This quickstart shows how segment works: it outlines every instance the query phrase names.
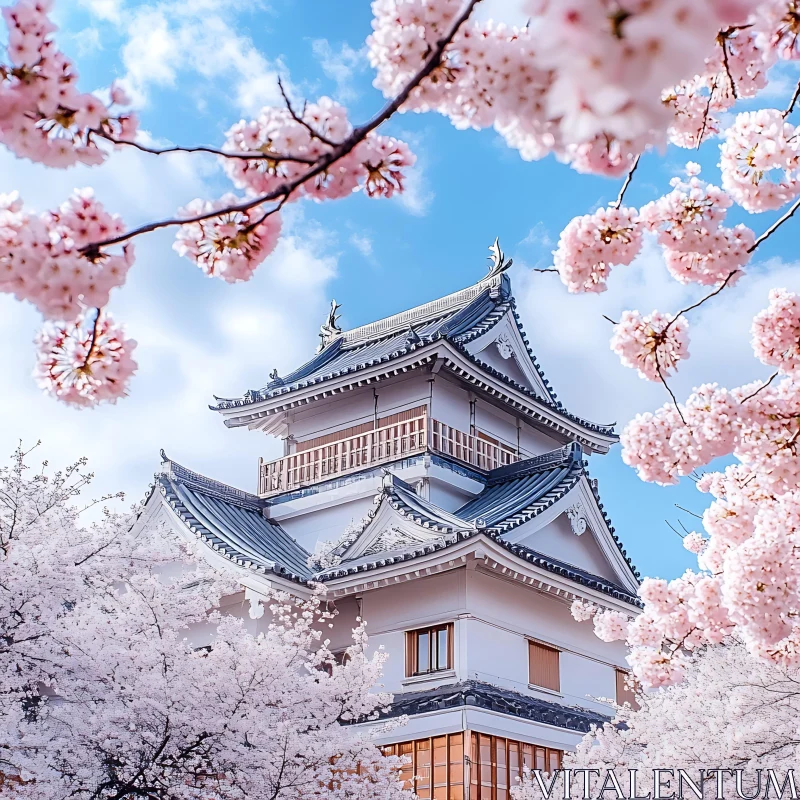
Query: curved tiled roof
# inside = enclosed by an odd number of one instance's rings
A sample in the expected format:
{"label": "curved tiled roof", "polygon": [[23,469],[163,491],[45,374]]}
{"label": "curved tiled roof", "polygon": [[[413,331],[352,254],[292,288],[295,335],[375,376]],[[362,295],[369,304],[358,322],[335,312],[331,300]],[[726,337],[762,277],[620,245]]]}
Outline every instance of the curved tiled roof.
{"label": "curved tiled roof", "polygon": [[601,726],[612,718],[594,711],[574,706],[568,706],[474,680],[469,680],[425,690],[396,693],[388,710],[381,714],[382,718],[419,714],[470,706],[584,733],[589,731],[592,725]]}
{"label": "curved tiled roof", "polygon": [[[487,286],[464,305],[402,332],[394,332],[380,338],[368,339],[360,338],[349,344],[345,335],[340,336],[306,364],[285,377],[274,380],[261,389],[249,390],[242,398],[234,399],[217,398],[217,405],[209,407],[218,411],[241,408],[398,359],[438,340],[446,340],[463,356],[480,370],[585,429],[606,437],[616,438],[613,425],[597,424],[567,411],[558,400],[532,351],[516,310],[508,280],[505,276],[498,287]],[[469,352],[465,345],[492,329],[508,311],[512,313],[532,363],[547,392],[543,395],[515,381]]]}
{"label": "curved tiled roof", "polygon": [[168,462],[168,468],[156,480],[157,488],[172,510],[193,534],[216,552],[238,565],[261,572],[273,572],[293,580],[307,580],[312,574],[307,565],[308,553],[278,525],[266,518],[263,513],[264,503],[258,497],[201,476],[173,462]]}
{"label": "curved tiled roof", "polygon": [[[485,534],[511,553],[540,568],[633,605],[640,605],[635,595],[613,582],[525,546],[508,542],[502,535],[544,512],[571,490],[586,472],[580,447],[574,443],[554,451],[491,471],[482,492],[455,512],[448,512],[419,496],[412,487],[391,473],[387,473],[380,495],[380,501],[389,503],[394,511],[418,526],[436,534],[423,542],[410,537],[408,542],[400,542],[391,550],[349,559],[331,568],[314,572],[308,565],[309,553],[278,525],[263,514],[267,501],[193,472],[172,461],[165,462],[164,472],[157,477],[156,486],[171,509],[191,532],[219,554],[240,566],[260,572],[272,572],[288,579],[304,583],[312,580],[324,582],[415,559],[438,551],[479,534]],[[638,576],[611,528],[614,539],[634,574]],[[377,507],[364,522],[364,531],[377,512]]]}

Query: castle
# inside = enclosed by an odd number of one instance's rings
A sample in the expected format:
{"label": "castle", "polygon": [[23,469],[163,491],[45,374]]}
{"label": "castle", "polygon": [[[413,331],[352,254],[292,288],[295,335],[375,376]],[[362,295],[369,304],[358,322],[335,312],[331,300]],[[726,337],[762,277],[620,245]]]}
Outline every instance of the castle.
{"label": "castle", "polygon": [[146,524],[164,524],[207,545],[208,559],[235,571],[249,598],[273,588],[307,596],[310,583],[322,582],[338,611],[331,637],[333,650],[346,648],[357,616],[367,620],[371,648],[382,646],[389,655],[382,683],[395,696],[390,715],[408,714],[409,722],[378,739],[386,751],[411,756],[405,772],[419,797],[434,800],[506,800],[522,765],[553,769],[589,728],[614,714],[608,701],[629,701],[624,645],[602,642],[571,616],[569,606],[576,597],[633,615],[639,611],[638,576],[607,516],[583,455],[606,452],[618,439],[613,429],[575,416],[560,403],[535,358],[516,311],[504,257],[495,242],[490,273],[476,285],[352,330],[340,330],[335,301],[321,331],[319,352],[300,368],[236,399],[218,399],[213,407],[228,427],[244,427],[283,439],[284,456],[258,465],[257,492],[245,492],[200,475],[166,458],[142,517]]}

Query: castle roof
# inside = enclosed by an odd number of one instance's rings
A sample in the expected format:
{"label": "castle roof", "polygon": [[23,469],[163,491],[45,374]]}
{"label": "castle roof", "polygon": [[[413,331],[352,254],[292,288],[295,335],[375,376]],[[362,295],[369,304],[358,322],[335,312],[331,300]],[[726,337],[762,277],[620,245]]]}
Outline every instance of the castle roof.
{"label": "castle roof", "polygon": [[[227,427],[256,426],[264,417],[293,406],[356,385],[362,374],[383,367],[388,376],[395,367],[403,371],[430,364],[443,354],[439,351],[443,344],[456,358],[444,359],[449,370],[460,379],[493,396],[500,402],[522,409],[547,426],[567,431],[593,449],[607,450],[617,439],[613,426],[595,423],[568,412],[557,398],[531,349],[517,312],[508,277],[503,274],[491,277],[458,292],[375,322],[330,336],[324,348],[305,364],[284,377],[274,378],[261,388],[250,390],[239,398],[219,398],[211,408],[223,414]],[[509,378],[469,351],[468,344],[489,331],[508,314],[514,320],[538,385],[531,388]],[[339,386],[348,375],[353,380],[345,386]]]}
{"label": "castle roof", "polygon": [[[574,444],[488,473],[483,491],[452,513],[419,496],[411,486],[387,471],[373,508],[359,526],[347,532],[331,550],[333,566],[312,568],[310,554],[265,513],[271,502],[203,476],[167,459],[155,484],[164,502],[186,530],[222,557],[254,573],[270,573],[300,583],[332,581],[420,558],[480,535],[488,536],[517,558],[543,570],[632,605],[639,605],[633,590],[504,537],[511,531],[552,507],[587,477],[580,447]],[[605,516],[607,528],[602,534],[612,540],[632,576],[628,583],[635,585],[638,575]]]}

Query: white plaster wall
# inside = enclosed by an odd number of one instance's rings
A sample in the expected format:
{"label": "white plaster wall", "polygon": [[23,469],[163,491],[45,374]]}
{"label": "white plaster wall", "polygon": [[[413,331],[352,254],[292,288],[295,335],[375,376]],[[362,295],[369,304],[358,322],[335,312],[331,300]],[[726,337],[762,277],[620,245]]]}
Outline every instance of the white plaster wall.
{"label": "white plaster wall", "polygon": [[542,431],[534,428],[524,422],[520,434],[520,441],[523,452],[533,455],[540,455],[562,446],[564,442],[554,438]]}
{"label": "white plaster wall", "polygon": [[615,582],[620,582],[596,541],[592,532],[589,528],[579,537],[572,530],[571,525],[566,514],[562,514],[544,527],[529,534],[525,533],[525,527],[533,527],[531,522],[514,531],[514,542],[520,542],[537,551],[586,570],[594,574]]}
{"label": "white plaster wall", "polygon": [[431,409],[431,416],[437,420],[464,432],[470,432],[470,414],[468,392],[461,386],[452,382],[440,374],[436,378],[433,388],[433,395]]}
{"label": "white plaster wall", "polygon": [[[297,516],[281,519],[280,523],[284,530],[307,550],[312,553],[317,542],[338,540],[348,526],[363,519],[373,506],[373,492],[367,497],[353,499],[334,505],[329,505]],[[335,502],[334,493],[337,489],[332,489],[325,493],[331,502]]]}

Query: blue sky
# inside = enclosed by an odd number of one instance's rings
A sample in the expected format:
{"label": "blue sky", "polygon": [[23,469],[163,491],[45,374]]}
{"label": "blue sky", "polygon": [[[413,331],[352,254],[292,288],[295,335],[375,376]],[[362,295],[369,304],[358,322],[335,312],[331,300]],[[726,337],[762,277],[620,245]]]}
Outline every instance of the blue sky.
{"label": "blue sky", "polygon": [[[128,400],[97,411],[73,411],[42,396],[30,380],[37,315],[6,296],[0,297],[0,331],[7,344],[1,351],[0,446],[9,452],[19,438],[28,443],[43,439],[42,454],[56,464],[87,454],[97,472],[96,492],[125,490],[132,501],[142,497],[157,465],[159,447],[189,467],[252,490],[258,456],[277,456],[278,444],[250,431],[228,431],[207,407],[213,393],[231,397],[264,383],[273,366],[283,374],[311,356],[330,297],[342,303],[343,324],[349,328],[437,297],[477,281],[485,273],[487,248],[496,235],[515,263],[510,276],[530,340],[561,400],[573,411],[601,422],[626,422],[635,412],[653,409],[668,399],[662,386],[647,384],[620,364],[608,347],[610,327],[601,314],[615,318],[624,308],[675,311],[701,294],[669,279],[656,248],[649,245],[634,265],[614,272],[607,294],[570,297],[555,275],[532,272],[532,267],[548,265],[561,228],[571,219],[615,198],[620,181],[582,176],[553,160],[525,163],[492,132],[456,131],[444,118],[430,115],[400,115],[385,130],[408,141],[419,158],[405,197],[381,202],[360,196],[327,204],[299,203],[286,213],[283,242],[250,283],[232,287],[208,278],[172,252],[170,233],[158,233],[137,245],[137,263],[126,286],[112,298],[111,309],[138,342],[139,371]],[[276,74],[285,76],[297,98],[330,95],[348,105],[354,122],[370,117],[381,105],[362,46],[371,24],[368,5],[354,0],[252,3],[235,0],[56,0],[61,46],[78,61],[83,89],[94,90],[122,77],[134,93],[145,130],[158,142],[219,144],[229,125],[264,105],[278,102]],[[54,172],[16,160],[0,152],[0,192],[16,189],[36,208],[56,207],[75,186],[95,185],[98,197],[132,224],[167,215],[195,196],[215,197],[229,188],[214,160],[117,154],[103,168]],[[749,321],[774,285],[800,290],[796,261],[797,223],[790,223],[759,252],[747,275],[724,300],[692,316],[691,357],[672,385],[679,397],[704,380],[731,385],[767,374],[749,349]],[[691,481],[670,489],[644,484],[621,461],[617,447],[608,457],[593,457],[590,468],[617,529],[642,573],[671,578],[693,563],[665,522],[698,523],[675,504],[699,513],[706,503]],[[712,142],[699,153],[675,150],[644,156],[627,198],[637,205],[668,191],[668,180],[690,159],[701,162],[705,179],[717,180],[717,144]],[[779,74],[762,104],[784,107],[798,75],[787,70]],[[510,22],[520,21],[516,0],[490,0],[483,13]],[[740,210],[729,217],[763,231],[774,217],[751,217]]]}

